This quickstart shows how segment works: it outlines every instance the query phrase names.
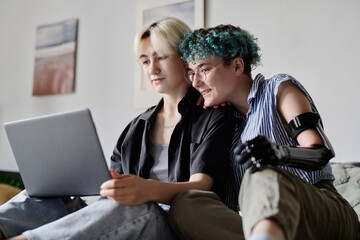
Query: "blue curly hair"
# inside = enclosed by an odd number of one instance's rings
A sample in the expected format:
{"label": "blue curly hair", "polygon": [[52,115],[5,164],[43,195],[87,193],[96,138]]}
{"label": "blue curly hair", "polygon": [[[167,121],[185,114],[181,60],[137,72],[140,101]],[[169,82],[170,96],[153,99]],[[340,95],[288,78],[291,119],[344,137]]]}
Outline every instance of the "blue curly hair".
{"label": "blue curly hair", "polygon": [[182,57],[185,61],[194,63],[196,55],[198,59],[204,59],[210,57],[208,56],[214,57],[217,55],[221,56],[224,60],[224,64],[229,64],[230,60],[239,57],[243,59],[245,67],[244,72],[247,74],[251,75],[251,71],[252,67],[255,67],[261,63],[260,58],[261,57],[259,53],[260,49],[257,43],[257,39],[247,31],[232,25],[219,25],[215,27],[204,29],[198,29],[185,35],[179,46],[179,51],[182,55]]}

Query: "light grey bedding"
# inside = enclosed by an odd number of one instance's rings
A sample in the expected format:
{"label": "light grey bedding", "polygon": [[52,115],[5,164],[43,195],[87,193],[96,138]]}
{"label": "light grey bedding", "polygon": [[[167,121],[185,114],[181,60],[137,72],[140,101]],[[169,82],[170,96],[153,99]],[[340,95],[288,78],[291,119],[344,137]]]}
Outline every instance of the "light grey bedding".
{"label": "light grey bedding", "polygon": [[335,163],[331,163],[331,164],[335,178],[334,185],[338,191],[350,204],[354,209],[358,215],[360,221],[360,163]]}

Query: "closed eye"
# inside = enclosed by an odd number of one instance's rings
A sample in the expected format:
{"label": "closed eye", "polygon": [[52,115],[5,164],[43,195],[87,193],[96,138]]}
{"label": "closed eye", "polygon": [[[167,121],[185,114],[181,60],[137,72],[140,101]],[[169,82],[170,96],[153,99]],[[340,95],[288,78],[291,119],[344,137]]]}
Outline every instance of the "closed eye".
{"label": "closed eye", "polygon": [[209,67],[205,68],[200,68],[200,70],[201,72],[206,74],[207,73],[212,69],[212,67]]}
{"label": "closed eye", "polygon": [[150,61],[148,60],[143,60],[142,63],[144,65],[146,65],[150,63]]}
{"label": "closed eye", "polygon": [[193,71],[187,71],[187,75],[190,77],[195,76],[195,72]]}
{"label": "closed eye", "polygon": [[165,56],[159,56],[158,58],[159,62],[160,60],[164,60],[168,58]]}

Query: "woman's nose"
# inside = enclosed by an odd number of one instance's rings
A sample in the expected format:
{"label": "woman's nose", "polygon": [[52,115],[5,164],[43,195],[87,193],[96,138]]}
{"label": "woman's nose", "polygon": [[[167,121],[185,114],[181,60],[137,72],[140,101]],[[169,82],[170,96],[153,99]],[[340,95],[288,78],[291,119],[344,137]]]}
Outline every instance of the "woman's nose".
{"label": "woman's nose", "polygon": [[160,67],[159,67],[157,62],[152,62],[149,69],[149,73],[152,75],[160,73],[161,71]]}
{"label": "woman's nose", "polygon": [[195,73],[194,77],[193,75],[192,84],[194,88],[195,88],[203,85],[204,83],[202,80],[201,76],[197,73]]}

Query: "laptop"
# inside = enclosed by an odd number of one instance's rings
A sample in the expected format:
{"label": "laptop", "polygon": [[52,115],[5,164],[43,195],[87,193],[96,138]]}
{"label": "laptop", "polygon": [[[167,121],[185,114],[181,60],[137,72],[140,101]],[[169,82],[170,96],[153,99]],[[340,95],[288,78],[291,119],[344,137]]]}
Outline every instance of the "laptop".
{"label": "laptop", "polygon": [[79,110],[48,115],[5,123],[5,129],[17,164],[26,189],[29,196],[34,197],[80,196],[86,196],[99,195],[101,184],[111,178],[91,114],[88,108]]}

